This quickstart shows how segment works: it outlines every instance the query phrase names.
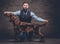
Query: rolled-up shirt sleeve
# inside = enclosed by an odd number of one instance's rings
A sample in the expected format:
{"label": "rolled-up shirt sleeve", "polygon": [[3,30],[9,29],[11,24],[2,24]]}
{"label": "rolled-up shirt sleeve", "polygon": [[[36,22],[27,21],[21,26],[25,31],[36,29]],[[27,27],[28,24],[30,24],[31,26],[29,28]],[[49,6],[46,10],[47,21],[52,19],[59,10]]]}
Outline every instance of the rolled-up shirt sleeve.
{"label": "rolled-up shirt sleeve", "polygon": [[43,19],[37,16],[36,15],[34,12],[31,12],[31,14],[32,18],[39,22],[45,22],[45,19]]}
{"label": "rolled-up shirt sleeve", "polygon": [[18,11],[12,12],[12,14],[19,16],[21,11],[20,10]]}

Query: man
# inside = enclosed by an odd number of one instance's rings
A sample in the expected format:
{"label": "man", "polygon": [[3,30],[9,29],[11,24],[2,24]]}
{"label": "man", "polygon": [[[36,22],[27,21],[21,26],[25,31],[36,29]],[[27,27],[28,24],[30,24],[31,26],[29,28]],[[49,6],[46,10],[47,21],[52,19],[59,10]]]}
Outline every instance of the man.
{"label": "man", "polygon": [[[48,23],[48,20],[43,19],[37,16],[36,16],[34,12],[28,10],[29,8],[29,3],[28,2],[24,2],[23,5],[23,6],[22,10],[21,10],[15,12],[11,12],[5,11],[4,14],[9,16],[9,14],[13,14],[19,16],[20,21],[25,22],[31,23],[32,18],[40,22],[44,23]],[[31,40],[30,39],[32,38],[32,34],[31,33],[33,32],[29,32],[29,35],[27,32],[27,39]],[[23,30],[25,28],[27,28],[23,26]],[[25,32],[23,32],[23,35],[24,35]],[[25,36],[21,36],[23,37]]]}

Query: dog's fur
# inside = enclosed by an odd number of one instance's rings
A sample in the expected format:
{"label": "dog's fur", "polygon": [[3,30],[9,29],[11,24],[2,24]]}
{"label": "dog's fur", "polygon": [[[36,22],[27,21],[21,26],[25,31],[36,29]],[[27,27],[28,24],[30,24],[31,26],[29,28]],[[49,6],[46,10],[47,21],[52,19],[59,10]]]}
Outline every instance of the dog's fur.
{"label": "dog's fur", "polygon": [[[40,30],[39,27],[45,25],[45,24],[40,25],[39,23],[33,23],[21,22],[18,17],[14,15],[11,15],[9,16],[12,23],[13,23],[14,27],[17,26],[26,26],[28,27],[24,30],[27,32],[33,31],[37,31],[38,34],[42,36],[44,35],[38,30]],[[23,30],[19,28],[20,31],[24,31]]]}

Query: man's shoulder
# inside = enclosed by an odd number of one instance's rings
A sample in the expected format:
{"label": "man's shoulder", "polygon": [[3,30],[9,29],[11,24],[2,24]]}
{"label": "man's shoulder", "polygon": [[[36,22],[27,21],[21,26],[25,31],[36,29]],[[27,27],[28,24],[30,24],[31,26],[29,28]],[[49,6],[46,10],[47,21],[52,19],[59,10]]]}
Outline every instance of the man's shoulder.
{"label": "man's shoulder", "polygon": [[29,10],[27,10],[31,13],[35,13],[33,11]]}
{"label": "man's shoulder", "polygon": [[29,14],[34,15],[34,12],[30,10],[28,11],[31,13]]}
{"label": "man's shoulder", "polygon": [[36,14],[32,11],[30,11],[31,14]]}
{"label": "man's shoulder", "polygon": [[22,10],[18,10],[15,12],[20,12]]}

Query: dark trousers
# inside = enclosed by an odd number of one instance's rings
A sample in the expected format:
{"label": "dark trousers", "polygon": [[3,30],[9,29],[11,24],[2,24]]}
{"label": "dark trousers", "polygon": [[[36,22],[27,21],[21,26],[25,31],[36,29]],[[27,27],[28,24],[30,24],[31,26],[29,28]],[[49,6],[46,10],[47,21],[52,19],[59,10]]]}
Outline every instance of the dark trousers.
{"label": "dark trousers", "polygon": [[27,32],[26,35],[26,39],[29,41],[31,41],[33,36],[33,31],[29,32]]}
{"label": "dark trousers", "polygon": [[33,32],[20,32],[20,40],[23,41],[26,39],[26,40],[31,41],[32,40]]}
{"label": "dark trousers", "polygon": [[[32,40],[33,32],[33,31],[30,32],[22,31],[20,33],[20,40],[23,40],[23,42],[26,38],[26,40],[31,41]],[[26,26],[20,26],[21,29],[24,30],[28,27]]]}
{"label": "dark trousers", "polygon": [[15,26],[14,28],[15,40],[18,40],[20,38],[21,41],[24,41],[25,39],[29,41],[33,40],[32,39],[33,33],[33,31],[29,32],[23,31],[19,31],[19,27],[20,28],[23,30],[24,30],[28,27],[26,26]]}

